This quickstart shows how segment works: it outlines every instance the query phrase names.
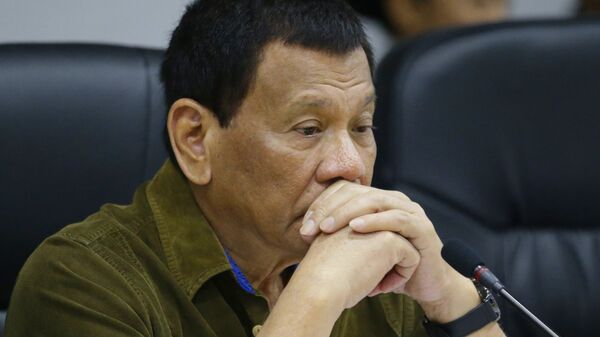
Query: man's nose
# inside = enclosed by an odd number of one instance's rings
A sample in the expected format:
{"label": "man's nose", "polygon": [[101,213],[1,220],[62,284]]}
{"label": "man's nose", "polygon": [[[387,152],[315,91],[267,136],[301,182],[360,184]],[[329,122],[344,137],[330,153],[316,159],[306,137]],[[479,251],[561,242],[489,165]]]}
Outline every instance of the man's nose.
{"label": "man's nose", "polygon": [[324,183],[341,179],[349,181],[357,181],[366,174],[366,167],[356,145],[347,132],[342,132],[331,141],[325,152],[324,157],[316,173],[317,181]]}

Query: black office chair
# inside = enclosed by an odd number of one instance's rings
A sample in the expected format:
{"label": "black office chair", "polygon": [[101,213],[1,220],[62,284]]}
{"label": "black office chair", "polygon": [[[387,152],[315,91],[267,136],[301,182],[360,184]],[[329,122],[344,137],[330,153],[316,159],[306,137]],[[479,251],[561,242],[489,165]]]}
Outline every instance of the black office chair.
{"label": "black office chair", "polygon": [[0,154],[2,158],[0,166],[0,267],[0,336],[3,330],[4,315],[17,274],[27,257],[43,239],[67,224],[81,220],[107,202],[128,203],[136,186],[151,177],[168,155],[161,140],[166,112],[158,74],[162,51],[100,45],[66,44],[14,44],[0,46]]}
{"label": "black office chair", "polygon": [[[524,23],[506,23],[439,32],[398,45],[381,65],[377,76],[378,102],[377,117],[379,154],[375,185],[402,190],[425,208],[442,238],[458,237],[478,250],[517,298],[564,337],[596,336],[600,303],[600,158],[600,20],[548,21]],[[545,336],[515,311],[504,305],[503,323],[510,336]]]}

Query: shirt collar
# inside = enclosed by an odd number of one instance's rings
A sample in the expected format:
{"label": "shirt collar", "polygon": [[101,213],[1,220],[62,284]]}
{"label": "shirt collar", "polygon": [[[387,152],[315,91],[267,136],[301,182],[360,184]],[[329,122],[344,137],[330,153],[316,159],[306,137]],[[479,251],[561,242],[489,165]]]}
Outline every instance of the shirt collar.
{"label": "shirt collar", "polygon": [[231,268],[224,251],[215,233],[203,215],[196,202],[186,178],[168,159],[149,184],[146,191],[147,199],[154,217],[163,251],[166,257],[168,267],[181,287],[191,300],[201,286],[212,277]]}

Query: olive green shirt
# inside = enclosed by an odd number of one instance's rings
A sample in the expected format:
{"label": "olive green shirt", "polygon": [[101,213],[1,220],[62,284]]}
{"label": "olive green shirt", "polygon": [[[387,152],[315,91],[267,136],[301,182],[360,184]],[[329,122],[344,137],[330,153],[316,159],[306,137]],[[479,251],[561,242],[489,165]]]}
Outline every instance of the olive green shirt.
{"label": "olive green shirt", "polygon": [[[59,337],[104,336],[108,337],[175,336],[218,336],[225,337],[252,336],[253,328],[266,320],[270,310],[264,297],[247,293],[236,283],[224,251],[211,227],[200,212],[185,177],[168,161],[150,182],[143,185],[136,191],[132,205],[104,205],[99,212],[80,223],[68,226],[42,243],[27,261],[20,274],[12,296],[7,317],[6,337],[47,336]],[[375,336],[426,336],[420,323],[422,314],[415,302],[404,296],[390,294],[365,299],[352,309],[344,311],[333,329],[332,336],[358,337]]]}

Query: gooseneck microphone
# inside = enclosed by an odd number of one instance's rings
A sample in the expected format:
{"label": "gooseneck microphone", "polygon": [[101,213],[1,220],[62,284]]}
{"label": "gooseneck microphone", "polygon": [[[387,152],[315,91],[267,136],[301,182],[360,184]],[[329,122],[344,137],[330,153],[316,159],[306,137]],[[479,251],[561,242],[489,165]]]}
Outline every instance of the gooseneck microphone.
{"label": "gooseneck microphone", "polygon": [[483,261],[474,250],[459,240],[448,240],[444,245],[442,249],[442,256],[447,263],[460,273],[466,277],[474,279],[480,284],[495,293],[507,300],[510,304],[514,306],[539,327],[549,335],[555,337],[560,337],[519,302],[506,290],[504,285],[500,281],[485,265]]}

